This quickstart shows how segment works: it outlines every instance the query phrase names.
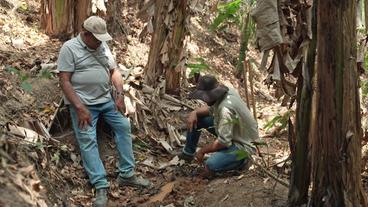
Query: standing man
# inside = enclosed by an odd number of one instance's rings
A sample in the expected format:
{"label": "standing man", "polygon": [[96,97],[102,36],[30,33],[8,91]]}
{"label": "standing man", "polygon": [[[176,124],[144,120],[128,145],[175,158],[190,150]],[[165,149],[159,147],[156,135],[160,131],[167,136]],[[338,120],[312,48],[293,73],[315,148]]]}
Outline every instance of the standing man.
{"label": "standing man", "polygon": [[[105,206],[107,202],[107,191],[109,184],[106,178],[106,173],[98,151],[96,132],[96,125],[99,117],[103,117],[104,121],[108,123],[112,128],[119,156],[119,164],[118,168],[119,172],[118,179],[119,184],[137,187],[148,187],[150,184],[148,180],[135,176],[134,172],[135,162],[132,147],[130,121],[117,110],[123,111],[125,107],[124,105],[122,87],[122,77],[120,73],[116,68],[117,66],[106,42],[113,38],[107,33],[106,23],[102,18],[95,16],[91,16],[83,22],[83,31],[76,37],[64,43],[60,51],[58,59],[58,68],[61,87],[64,94],[64,101],[69,107],[70,112],[75,135],[79,145],[84,168],[89,177],[89,180],[96,190],[96,199],[93,206]],[[111,94],[111,82],[117,90],[117,95],[114,100]]]}
{"label": "standing man", "polygon": [[[196,109],[189,114],[187,121],[187,125],[188,131],[186,139],[186,144],[182,152],[179,157],[184,160],[190,161],[195,157],[199,163],[203,162],[204,154],[213,153],[204,163],[206,175],[231,170],[238,169],[245,165],[249,158],[249,156],[255,152],[255,147],[252,143],[259,138],[257,124],[251,113],[237,92],[233,89],[219,84],[215,77],[210,75],[206,75],[199,78],[196,89],[189,97],[193,99],[200,99],[208,105]],[[215,141],[205,146],[196,152],[197,146],[202,129],[206,129],[217,137]],[[243,157],[239,159],[237,151],[245,151],[248,157]]]}

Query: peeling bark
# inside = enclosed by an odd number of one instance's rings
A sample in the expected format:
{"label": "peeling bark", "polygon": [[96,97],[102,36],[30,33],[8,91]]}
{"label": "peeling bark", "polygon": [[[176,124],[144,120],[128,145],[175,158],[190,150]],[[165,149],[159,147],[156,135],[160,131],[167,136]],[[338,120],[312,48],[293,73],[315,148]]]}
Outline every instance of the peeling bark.
{"label": "peeling bark", "polygon": [[180,83],[181,75],[184,69],[185,54],[185,47],[184,42],[185,38],[188,33],[187,25],[187,18],[189,13],[189,9],[187,0],[164,0],[155,2],[154,28],[154,32],[152,37],[150,51],[147,65],[145,70],[146,74],[145,79],[146,83],[151,86],[156,87],[160,76],[164,74],[166,81],[166,92],[170,94],[179,94],[180,90]]}
{"label": "peeling bark", "polygon": [[312,148],[312,177],[313,185],[311,199],[311,206],[366,206],[366,201],[362,186],[360,172],[361,166],[360,164],[361,160],[360,143],[361,139],[358,88],[358,75],[356,65],[356,1],[334,0],[318,1],[318,7],[317,11],[318,19],[317,32],[318,40],[317,47],[316,92],[313,97],[312,134],[311,140]]}
{"label": "peeling bark", "polygon": [[[308,191],[310,183],[311,162],[309,154],[310,148],[309,134],[310,128],[312,101],[312,75],[314,70],[314,66],[316,53],[316,45],[317,41],[316,32],[317,21],[316,16],[315,5],[313,10],[309,9],[304,17],[308,19],[312,18],[312,25],[307,26],[312,28],[313,33],[308,52],[304,55],[306,61],[303,65],[302,73],[298,80],[297,108],[296,109],[296,130],[295,134],[296,138],[296,146],[292,155],[292,169],[289,193],[288,198],[288,206],[300,206],[308,203]],[[304,31],[306,35],[309,32]],[[305,28],[309,30],[311,28]]]}

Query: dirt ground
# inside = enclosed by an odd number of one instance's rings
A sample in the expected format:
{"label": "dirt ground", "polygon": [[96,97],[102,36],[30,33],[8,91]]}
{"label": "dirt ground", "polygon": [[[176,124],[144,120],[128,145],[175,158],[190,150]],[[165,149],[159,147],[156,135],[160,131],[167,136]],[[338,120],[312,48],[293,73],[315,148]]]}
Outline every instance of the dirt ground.
{"label": "dirt ground", "polygon": [[[0,149],[7,149],[0,151],[1,164],[0,169],[0,206],[91,206],[94,194],[81,164],[81,160],[70,125],[66,108],[59,108],[61,96],[56,75],[51,71],[55,68],[51,65],[48,72],[41,72],[41,64],[54,64],[62,42],[48,37],[39,29],[39,1],[27,1],[27,11],[13,10],[11,6],[0,4],[0,125],[5,129],[11,124],[25,127],[34,120],[39,120],[52,131],[53,144],[41,143],[35,146],[24,142],[18,137],[5,133],[0,135]],[[149,189],[139,190],[128,187],[119,187],[116,183],[116,150],[109,131],[104,124],[100,123],[99,141],[100,153],[105,165],[111,186],[109,194],[109,206],[164,206],[168,207],[179,206],[191,207],[224,206],[285,206],[287,198],[287,188],[270,178],[257,167],[253,166],[247,171],[241,171],[211,180],[202,179],[195,175],[198,164],[170,166],[160,169],[149,166],[145,161],[150,160],[154,163],[166,163],[175,158],[143,134],[137,129],[133,129],[135,155],[137,163],[137,173],[143,175],[152,181],[153,187]],[[190,58],[203,57],[211,68],[208,72],[218,75],[222,82],[239,90],[240,94],[244,94],[243,83],[234,77],[233,70],[236,63],[239,47],[239,40],[236,27],[220,33],[210,33],[207,29],[214,14],[207,12],[211,5],[211,1],[205,2],[202,11],[192,18],[191,37],[188,47]],[[283,164],[288,155],[288,146],[285,131],[264,130],[265,123],[277,115],[286,111],[275,98],[263,95],[272,92],[262,84],[263,74],[259,72],[255,86],[258,92],[255,97],[257,102],[257,116],[261,135],[267,145],[260,148],[264,158],[256,158],[258,162],[266,163],[264,167],[286,181],[290,170],[289,163]],[[144,24],[133,16],[137,11],[135,5],[124,0],[124,5],[132,5],[123,8],[123,13],[128,14],[122,21],[131,29],[128,35],[119,38],[112,44],[119,63],[128,68],[146,65],[149,48],[149,41],[139,42],[138,36]],[[204,135],[200,145],[207,143],[214,137]],[[259,61],[259,54],[253,51],[249,54],[255,59]],[[157,196],[163,196],[162,201],[153,202]],[[179,146],[174,151],[181,151]],[[54,117],[57,111],[58,116]]]}

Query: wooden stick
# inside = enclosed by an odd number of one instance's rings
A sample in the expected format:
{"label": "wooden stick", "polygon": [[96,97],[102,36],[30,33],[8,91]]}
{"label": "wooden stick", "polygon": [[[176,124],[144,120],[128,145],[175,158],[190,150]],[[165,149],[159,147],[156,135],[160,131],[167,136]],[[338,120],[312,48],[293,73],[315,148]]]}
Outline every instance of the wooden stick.
{"label": "wooden stick", "polygon": [[246,99],[246,103],[248,108],[250,109],[249,102],[248,86],[247,79],[247,63],[246,58],[244,58],[243,67],[244,84]]}
{"label": "wooden stick", "polygon": [[251,93],[251,97],[253,112],[254,118],[258,124],[257,120],[256,109],[256,102],[254,96],[253,79],[253,74],[251,65],[249,61],[246,63],[248,63],[249,75],[250,87]]}
{"label": "wooden stick", "polygon": [[265,173],[270,177],[273,178],[273,179],[281,184],[286,187],[289,187],[289,183],[288,182],[278,178],[278,177],[270,172],[264,168],[259,164],[255,161],[252,161],[252,163],[262,170]]}
{"label": "wooden stick", "polygon": [[55,118],[56,118],[58,113],[60,109],[63,104],[62,105],[63,101],[63,98],[61,98],[58,104],[58,108],[56,109],[54,113],[51,117],[51,118],[48,128],[47,126],[47,131],[49,132],[54,122]]}

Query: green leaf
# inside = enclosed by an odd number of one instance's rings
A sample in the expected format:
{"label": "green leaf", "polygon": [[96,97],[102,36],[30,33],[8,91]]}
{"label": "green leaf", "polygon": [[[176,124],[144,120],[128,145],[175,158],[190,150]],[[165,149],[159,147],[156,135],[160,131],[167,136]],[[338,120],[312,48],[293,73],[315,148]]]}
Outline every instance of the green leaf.
{"label": "green leaf", "polygon": [[267,122],[264,128],[266,131],[273,127],[278,123],[280,124],[280,129],[283,129],[287,127],[288,122],[290,118],[294,113],[293,111],[289,110],[282,115],[278,115],[274,117],[271,121]]}
{"label": "green leaf", "polygon": [[26,91],[29,92],[33,91],[32,90],[32,85],[30,83],[26,82],[22,82],[21,84],[21,88]]}
{"label": "green leaf", "polygon": [[235,125],[240,124],[240,119],[238,118],[235,118],[231,119],[227,119],[225,123],[225,125],[230,124],[231,124]]}
{"label": "green leaf", "polygon": [[231,153],[236,155],[237,156],[237,160],[240,160],[245,159],[249,157],[249,153],[247,151],[243,150],[235,150],[237,151],[232,151]]}
{"label": "green leaf", "polygon": [[36,142],[36,148],[41,151],[44,151],[45,145],[41,142]]}
{"label": "green leaf", "polygon": [[48,70],[46,69],[44,69],[40,71],[40,76],[41,78],[50,79],[53,77],[52,73]]}
{"label": "green leaf", "polygon": [[219,25],[220,25],[226,21],[224,20],[231,21],[238,23],[241,21],[241,15],[236,14],[239,10],[241,6],[241,4],[243,0],[236,0],[228,3],[220,4],[219,3],[217,10],[218,15],[217,16],[214,20],[212,24],[210,26],[210,31],[214,31],[218,29]]}
{"label": "green leaf", "polygon": [[197,62],[192,63],[188,63],[184,64],[187,65],[185,66],[191,69],[191,71],[189,75],[189,77],[193,77],[195,75],[193,74],[200,73],[202,71],[210,69],[208,68],[210,67],[206,64],[204,59],[202,58],[195,58],[195,61]]}
{"label": "green leaf", "polygon": [[368,95],[368,81],[364,80],[366,81],[362,81],[361,85],[362,84],[361,88],[362,90],[362,95],[363,97],[367,97]]}
{"label": "green leaf", "polygon": [[266,123],[266,126],[265,124],[264,128],[266,131],[275,126],[275,124],[283,117],[280,115],[278,115],[273,118],[273,119]]}
{"label": "green leaf", "polygon": [[29,79],[29,78],[28,74],[21,74],[20,76],[20,80],[23,82]]}
{"label": "green leaf", "polygon": [[261,141],[256,141],[258,142],[252,142],[253,145],[258,146],[267,146],[269,145],[265,142]]}
{"label": "green leaf", "polygon": [[62,145],[60,148],[61,150],[65,152],[69,150],[68,149],[67,145]]}
{"label": "green leaf", "polygon": [[51,161],[56,163],[57,165],[60,159],[60,152],[58,151],[52,156]]}
{"label": "green leaf", "polygon": [[20,75],[20,71],[17,69],[13,67],[9,66],[10,67],[6,67],[6,71],[12,73],[16,73],[14,74]]}

